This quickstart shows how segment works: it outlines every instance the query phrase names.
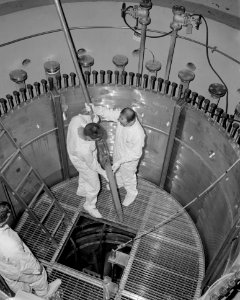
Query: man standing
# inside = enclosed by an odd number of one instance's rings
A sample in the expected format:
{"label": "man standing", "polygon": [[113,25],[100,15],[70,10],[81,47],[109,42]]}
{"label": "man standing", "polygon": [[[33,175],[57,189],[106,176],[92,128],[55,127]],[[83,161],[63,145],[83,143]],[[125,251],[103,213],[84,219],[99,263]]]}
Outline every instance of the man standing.
{"label": "man standing", "polygon": [[72,163],[79,173],[78,187],[77,191],[77,195],[87,198],[83,206],[83,207],[89,214],[96,218],[101,218],[102,216],[96,207],[97,199],[98,194],[100,189],[99,174],[101,175],[108,181],[106,173],[101,167],[97,159],[97,152],[96,145],[95,141],[101,139],[104,133],[103,129],[99,124],[95,123],[90,123],[92,118],[88,115],[81,115],[79,114],[71,119],[68,129],[67,138],[67,149],[69,157]]}
{"label": "man standing", "polygon": [[6,202],[0,202],[0,273],[11,290],[15,293],[22,291],[30,293],[34,290],[36,295],[45,299],[49,299],[58,289],[61,284],[61,280],[59,278],[48,285],[46,271],[34,256],[30,250],[20,238],[17,233],[10,228],[7,224],[11,212],[10,205]]}
{"label": "man standing", "polygon": [[[135,199],[138,193],[137,188],[137,183],[136,176],[137,168],[140,158],[142,155],[144,144],[145,138],[145,134],[143,129],[137,118],[135,111],[128,107],[121,110],[116,109],[116,110],[106,108],[92,105],[92,108],[95,114],[103,117],[107,121],[112,121],[117,122],[117,125],[115,139],[113,153],[113,167],[112,165],[113,172],[116,172],[116,178],[117,184],[119,188],[123,186],[126,190],[127,194],[122,204],[125,206],[129,206]],[[86,107],[88,111],[90,107]]]}

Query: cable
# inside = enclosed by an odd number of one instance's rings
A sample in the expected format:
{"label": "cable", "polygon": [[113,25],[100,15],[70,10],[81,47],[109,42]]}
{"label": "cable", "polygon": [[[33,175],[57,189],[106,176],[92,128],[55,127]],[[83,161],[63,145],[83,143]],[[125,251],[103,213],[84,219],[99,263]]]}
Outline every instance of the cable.
{"label": "cable", "polygon": [[165,220],[160,223],[157,224],[153,227],[141,234],[140,234],[134,238],[133,238],[125,243],[118,245],[116,249],[112,251],[113,256],[116,252],[117,251],[125,247],[130,243],[142,238],[143,237],[154,231],[159,228],[168,223],[177,217],[185,211],[187,207],[188,207],[196,201],[203,197],[205,195],[211,190],[215,187],[216,184],[222,180],[225,175],[230,172],[232,168],[240,162],[240,158],[238,158],[225,172],[221,175],[210,185],[201,193],[178,211],[174,214],[173,214]]}
{"label": "cable", "polygon": [[214,68],[211,63],[209,56],[209,31],[207,22],[204,16],[203,16],[199,14],[194,14],[190,16],[192,17],[194,16],[198,16],[203,19],[206,27],[206,41],[205,45],[206,51],[207,60],[209,65],[212,70],[222,83],[225,86],[226,90],[226,104],[225,111],[227,114],[228,110],[228,90],[227,86],[223,80]]}
{"label": "cable", "polygon": [[156,36],[150,36],[146,35],[146,37],[153,38],[159,38],[164,37],[169,35],[174,31],[171,31],[162,35]]}
{"label": "cable", "polygon": [[[130,25],[126,20],[126,13],[124,13],[122,17],[123,17],[124,22],[127,26],[128,28],[132,30],[135,34],[140,35],[140,33],[135,29],[131,26]],[[152,38],[159,38],[167,36],[171,34],[173,32],[171,31],[162,35],[154,36],[145,35],[147,36],[145,37]],[[125,11],[125,12],[130,8],[133,6],[129,6]]]}
{"label": "cable", "polygon": [[[128,28],[132,30],[135,34],[140,35],[140,33],[131,26],[129,24],[126,20],[125,14],[123,17],[124,22],[127,26]],[[146,35],[146,37],[151,38],[159,38],[164,37],[171,34],[173,32],[171,31],[162,35],[156,36],[152,36]]]}

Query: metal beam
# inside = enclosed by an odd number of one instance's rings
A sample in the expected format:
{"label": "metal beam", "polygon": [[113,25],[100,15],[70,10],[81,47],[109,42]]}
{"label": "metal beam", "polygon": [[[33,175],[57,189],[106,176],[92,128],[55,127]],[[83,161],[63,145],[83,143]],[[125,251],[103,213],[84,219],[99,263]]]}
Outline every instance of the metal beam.
{"label": "metal beam", "polygon": [[123,212],[121,204],[118,193],[115,177],[113,173],[111,164],[110,159],[110,157],[108,149],[106,142],[102,139],[103,140],[97,141],[97,146],[99,153],[99,159],[101,163],[106,172],[109,182],[110,189],[112,194],[113,201],[115,208],[117,214],[120,221],[123,222]]}
{"label": "metal beam", "polygon": [[164,189],[166,179],[170,161],[172,153],[174,142],[175,137],[181,111],[185,102],[184,98],[179,100],[178,99],[174,107],[173,112],[170,130],[169,132],[167,144],[165,152],[162,170],[160,180],[160,187]]}
{"label": "metal beam", "polygon": [[61,164],[63,172],[63,176],[64,180],[68,179],[70,178],[69,171],[69,167],[66,142],[65,132],[65,128],[63,118],[63,113],[61,103],[60,95],[55,89],[51,91],[51,96],[53,104],[56,124],[57,130],[57,136],[59,147],[60,156]]}
{"label": "metal beam", "polygon": [[147,25],[143,24],[141,29],[141,33],[140,50],[139,56],[138,69],[138,73],[141,74],[143,73],[143,65],[144,61],[145,47],[146,39]]}

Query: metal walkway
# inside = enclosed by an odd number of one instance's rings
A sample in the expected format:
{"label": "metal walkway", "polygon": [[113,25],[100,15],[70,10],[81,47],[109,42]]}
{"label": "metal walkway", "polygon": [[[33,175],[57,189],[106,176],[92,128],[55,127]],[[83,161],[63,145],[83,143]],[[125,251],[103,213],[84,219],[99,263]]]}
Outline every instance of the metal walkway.
{"label": "metal walkway", "polygon": [[[146,299],[151,300],[197,299],[200,294],[200,287],[204,274],[204,254],[200,238],[194,225],[188,214],[184,213],[176,219],[167,224],[140,240],[134,241],[129,260],[122,277],[119,291],[115,298],[124,300],[133,299],[142,300]],[[61,246],[56,250],[46,239],[40,228],[35,225],[25,212],[16,229],[19,234],[36,255],[48,268],[50,281],[56,278],[61,278],[64,292],[64,299],[92,300],[103,299],[101,280],[59,264],[56,262],[57,258],[81,212],[84,198],[76,196],[77,184],[77,177],[67,181],[63,182],[53,187],[52,191],[73,222],[67,228],[63,223],[56,238]],[[139,179],[138,184],[139,193],[135,202],[128,207],[124,209],[124,223],[120,223],[114,209],[110,192],[106,188],[104,180],[97,205],[103,216],[103,221],[116,223],[126,230],[140,232],[150,228],[159,223],[178,211],[181,207],[177,201],[169,194],[143,179]],[[43,214],[49,200],[45,194],[39,201],[39,210]],[[53,215],[49,221],[54,225],[59,216]],[[120,200],[125,196],[125,190],[120,189]]]}

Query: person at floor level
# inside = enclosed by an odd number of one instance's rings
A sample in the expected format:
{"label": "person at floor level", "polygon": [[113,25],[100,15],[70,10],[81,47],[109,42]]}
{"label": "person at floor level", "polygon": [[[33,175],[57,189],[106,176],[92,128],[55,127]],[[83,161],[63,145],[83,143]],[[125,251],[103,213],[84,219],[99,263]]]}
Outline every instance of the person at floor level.
{"label": "person at floor level", "polygon": [[101,175],[108,181],[106,173],[101,167],[97,159],[97,152],[96,145],[95,141],[101,139],[104,133],[103,128],[99,124],[95,123],[90,123],[91,119],[90,115],[81,115],[79,114],[71,119],[68,129],[67,138],[67,149],[69,157],[74,166],[79,173],[78,187],[76,195],[86,197],[86,200],[83,206],[86,211],[91,215],[96,218],[101,218],[102,216],[96,207],[97,199],[98,194],[100,189],[99,174]]}
{"label": "person at floor level", "polygon": [[[112,121],[117,122],[117,125],[115,138],[113,154],[113,164],[112,168],[113,172],[116,172],[116,178],[117,184],[119,188],[123,186],[127,192],[126,196],[122,204],[125,206],[129,206],[135,199],[138,193],[137,188],[137,183],[136,176],[137,168],[140,158],[142,155],[144,144],[145,138],[145,134],[143,129],[137,118],[135,111],[128,107],[121,110],[117,109],[116,110],[105,108],[106,107],[95,106],[91,104],[93,110],[95,114],[102,116],[106,121]],[[90,108],[89,105],[86,105],[86,108],[89,112]]]}
{"label": "person at floor level", "polygon": [[17,233],[10,228],[7,223],[11,213],[10,206],[7,202],[0,202],[0,273],[11,290],[15,293],[19,291],[30,292],[34,291],[36,295],[45,299],[49,299],[58,289],[61,284],[61,280],[57,279],[49,284],[48,285],[46,271],[34,256],[30,250],[20,238]]}

